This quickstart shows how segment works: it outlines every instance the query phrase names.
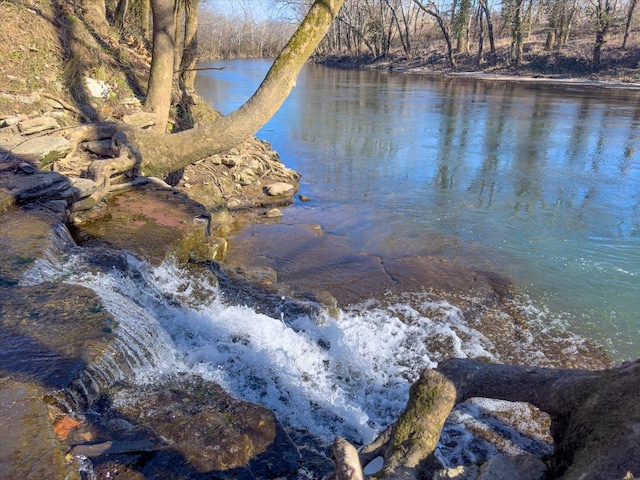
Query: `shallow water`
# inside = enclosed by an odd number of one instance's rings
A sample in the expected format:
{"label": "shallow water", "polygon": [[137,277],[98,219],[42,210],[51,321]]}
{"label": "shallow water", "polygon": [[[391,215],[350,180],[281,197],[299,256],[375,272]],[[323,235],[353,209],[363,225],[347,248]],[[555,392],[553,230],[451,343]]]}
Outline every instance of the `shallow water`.
{"label": "shallow water", "polygon": [[[494,269],[507,276],[553,318],[566,320],[574,331],[603,343],[617,360],[637,358],[640,342],[640,92],[477,81],[369,71],[343,71],[308,64],[299,77],[296,88],[275,117],[257,135],[271,142],[285,164],[303,174],[301,193],[313,199],[284,210],[283,223],[315,223],[354,250],[392,258],[410,254],[433,254],[457,259],[473,267]],[[197,83],[199,93],[226,114],[239,106],[253,93],[268,68],[268,60],[217,62],[224,70],[199,72]]]}

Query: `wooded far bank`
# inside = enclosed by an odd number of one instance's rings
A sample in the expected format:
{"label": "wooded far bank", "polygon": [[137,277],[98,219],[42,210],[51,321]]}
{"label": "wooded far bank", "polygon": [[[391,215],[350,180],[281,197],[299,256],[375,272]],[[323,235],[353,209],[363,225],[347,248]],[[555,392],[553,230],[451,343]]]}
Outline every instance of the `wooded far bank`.
{"label": "wooded far bank", "polygon": [[[450,1],[380,0],[361,1],[346,0],[326,37],[316,51],[315,60],[352,67],[370,64],[395,66],[402,68],[421,67],[436,71],[481,71],[489,73],[518,73],[525,75],[588,77],[625,82],[640,82],[640,22],[636,0],[456,0]],[[276,56],[289,37],[294,25],[284,20],[255,20],[250,13],[232,18],[218,14],[206,2],[201,9],[198,39],[201,60],[237,58],[267,58]],[[300,18],[306,11],[306,7],[298,7],[295,17]]]}

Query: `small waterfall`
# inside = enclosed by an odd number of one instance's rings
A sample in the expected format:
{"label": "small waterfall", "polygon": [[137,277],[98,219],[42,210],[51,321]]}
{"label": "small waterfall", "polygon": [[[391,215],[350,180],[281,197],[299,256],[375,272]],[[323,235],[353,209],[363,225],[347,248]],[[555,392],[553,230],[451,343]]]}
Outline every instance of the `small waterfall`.
{"label": "small waterfall", "polygon": [[131,301],[123,291],[142,278],[138,267],[143,264],[127,253],[103,249],[86,249],[77,246],[66,227],[61,224],[54,227],[50,242],[42,258],[38,260],[32,268],[23,275],[21,286],[33,285],[45,282],[62,282],[92,289],[100,298],[102,303],[114,319],[114,341],[105,344],[105,348],[96,359],[90,362],[56,399],[67,411],[82,412],[96,401],[105,390],[119,382],[138,381],[141,376],[150,378],[163,373],[163,366],[168,371],[180,370],[170,362],[175,361],[171,338],[151,316],[139,305]]}
{"label": "small waterfall", "polygon": [[[357,444],[369,443],[383,429],[395,420],[406,404],[410,384],[424,367],[435,366],[438,360],[447,356],[484,358],[501,361],[492,342],[470,326],[470,313],[431,294],[424,294],[366,302],[343,311],[334,319],[320,310],[270,317],[246,306],[227,303],[211,272],[182,270],[168,261],[155,268],[124,251],[75,247],[61,230],[59,247],[37,263],[24,277],[25,285],[54,280],[92,289],[114,320],[115,338],[95,361],[84,370],[69,387],[65,401],[69,410],[82,411],[97,401],[105,391],[117,384],[150,385],[179,374],[191,374],[219,384],[233,396],[264,405],[274,411],[286,428],[309,432],[329,443],[338,434]],[[455,414],[443,433],[443,441],[439,452],[444,461],[451,464],[490,457],[496,452],[493,445],[470,434],[464,424],[490,424],[490,405],[485,404]],[[518,445],[518,429],[512,428],[512,450],[543,451],[548,446],[542,438]],[[527,418],[532,415],[527,407],[514,406],[518,416]],[[493,407],[503,408],[497,401]]]}

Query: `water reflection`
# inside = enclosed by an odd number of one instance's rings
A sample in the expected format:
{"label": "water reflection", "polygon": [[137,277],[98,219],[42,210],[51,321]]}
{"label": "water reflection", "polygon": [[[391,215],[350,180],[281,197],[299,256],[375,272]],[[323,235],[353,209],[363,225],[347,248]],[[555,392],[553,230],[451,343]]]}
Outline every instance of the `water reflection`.
{"label": "water reflection", "polygon": [[[388,256],[422,253],[456,255],[475,266],[492,263],[555,311],[566,316],[582,331],[610,344],[621,358],[636,357],[640,340],[640,138],[640,92],[611,90],[581,90],[571,87],[476,81],[368,71],[346,71],[308,65],[303,71],[289,100],[258,135],[271,141],[285,163],[303,174],[303,193],[315,200],[311,204],[294,206],[286,212],[284,219],[302,218],[322,225],[327,232],[343,237],[355,249]],[[227,69],[198,76],[198,90],[226,113],[238,107],[256,88],[269,62],[245,61],[224,63]],[[448,241],[429,242],[435,235]]]}

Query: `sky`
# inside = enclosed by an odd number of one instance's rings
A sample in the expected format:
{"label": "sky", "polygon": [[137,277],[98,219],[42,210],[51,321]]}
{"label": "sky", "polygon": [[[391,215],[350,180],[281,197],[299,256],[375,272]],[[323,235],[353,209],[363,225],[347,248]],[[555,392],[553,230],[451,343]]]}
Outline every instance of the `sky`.
{"label": "sky", "polygon": [[203,0],[201,4],[217,13],[232,16],[238,16],[243,18],[250,17],[255,21],[259,21],[268,19],[279,20],[286,19],[292,15],[291,11],[286,5],[286,1],[282,0]]}

